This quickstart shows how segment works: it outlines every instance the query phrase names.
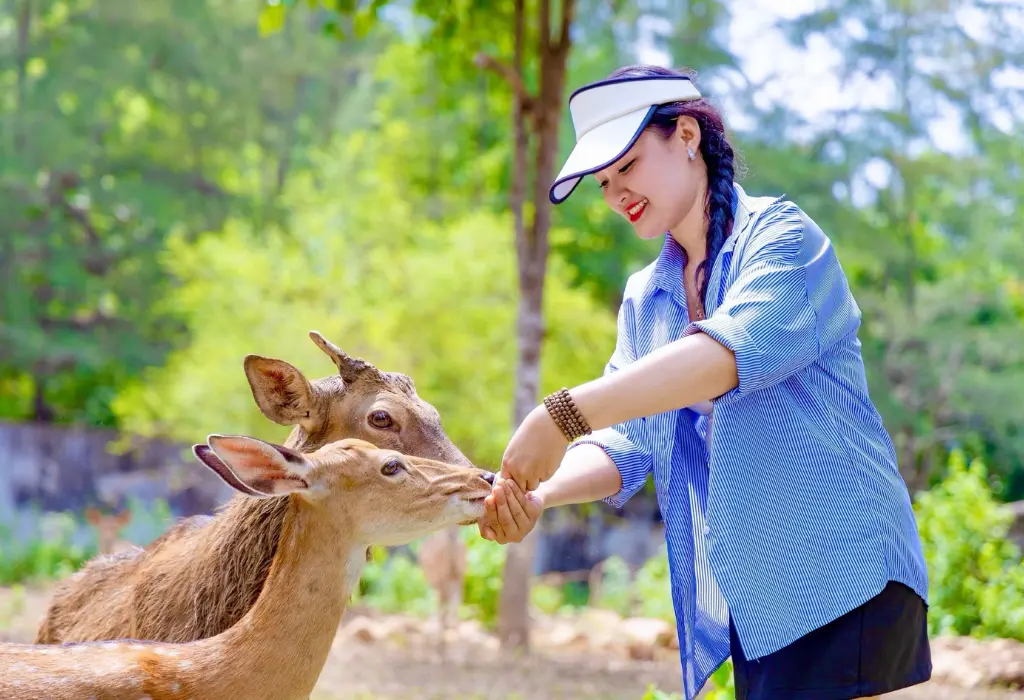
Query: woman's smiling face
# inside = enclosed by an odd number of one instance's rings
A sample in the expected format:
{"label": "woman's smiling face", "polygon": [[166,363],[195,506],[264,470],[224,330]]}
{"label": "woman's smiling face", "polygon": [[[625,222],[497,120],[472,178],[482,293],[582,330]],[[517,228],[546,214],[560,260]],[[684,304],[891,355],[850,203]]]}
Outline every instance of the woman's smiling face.
{"label": "woman's smiling face", "polygon": [[[646,129],[629,150],[619,160],[594,174],[607,204],[631,223],[637,236],[643,239],[656,238],[678,226],[692,209],[702,188],[700,179],[706,174],[699,152],[699,129],[694,119],[685,116],[680,118],[671,137],[663,138],[656,129]],[[688,154],[689,147],[697,157],[691,161]]]}

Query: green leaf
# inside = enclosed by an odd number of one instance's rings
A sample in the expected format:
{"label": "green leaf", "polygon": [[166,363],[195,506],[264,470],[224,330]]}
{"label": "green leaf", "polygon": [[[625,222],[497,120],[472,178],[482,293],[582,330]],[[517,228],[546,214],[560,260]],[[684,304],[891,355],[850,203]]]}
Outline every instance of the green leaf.
{"label": "green leaf", "polygon": [[280,1],[275,4],[263,6],[260,11],[258,21],[259,36],[266,36],[275,33],[280,30],[284,23],[286,8]]}

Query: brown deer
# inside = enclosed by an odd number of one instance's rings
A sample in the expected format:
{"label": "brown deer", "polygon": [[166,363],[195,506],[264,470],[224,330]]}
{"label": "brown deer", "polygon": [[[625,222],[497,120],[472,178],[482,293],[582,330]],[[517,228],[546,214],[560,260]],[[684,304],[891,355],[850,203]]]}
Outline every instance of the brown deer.
{"label": "brown deer", "polygon": [[116,513],[105,514],[95,507],[89,506],[85,512],[85,519],[97,532],[99,554],[113,554],[134,548],[132,543],[119,539],[119,533],[133,519],[130,509],[126,508]]}
{"label": "brown deer", "polygon": [[[236,495],[213,516],[195,516],[181,520],[144,549],[95,559],[59,585],[36,635],[36,644],[131,638],[171,642],[186,642],[211,637],[228,629],[246,614],[259,596],[279,541],[287,512],[287,503],[279,499],[259,500]],[[256,404],[265,416],[278,424],[294,426],[284,446],[305,454],[344,438],[357,438],[413,456],[466,465],[470,463],[444,433],[437,410],[417,395],[413,382],[406,375],[381,371],[367,362],[350,357],[314,330],[310,338],[336,363],[338,375],[311,381],[288,362],[252,355],[245,357],[244,368]]]}
{"label": "brown deer", "polygon": [[195,456],[248,500],[279,503],[285,514],[280,540],[265,583],[253,607],[232,627],[212,638],[181,644],[129,640],[72,644],[63,646],[0,644],[0,697],[28,699],[165,700],[285,700],[309,697],[323,668],[352,589],[359,582],[369,544],[398,545],[448,525],[471,524],[484,514],[483,498],[491,492],[492,472],[409,456],[355,439],[331,443],[307,455],[250,437],[210,435],[206,445],[194,446]]}
{"label": "brown deer", "polygon": [[422,543],[417,559],[426,580],[436,594],[438,602],[439,652],[443,660],[446,655],[447,631],[458,624],[458,618],[463,596],[467,562],[467,547],[460,534],[458,526],[446,528],[431,535]]}

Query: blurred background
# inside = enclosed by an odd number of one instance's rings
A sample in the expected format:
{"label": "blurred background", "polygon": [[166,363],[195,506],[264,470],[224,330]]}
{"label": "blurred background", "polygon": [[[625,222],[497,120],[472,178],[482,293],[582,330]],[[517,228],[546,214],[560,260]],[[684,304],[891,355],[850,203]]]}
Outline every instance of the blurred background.
{"label": "blurred background", "polygon": [[[564,206],[549,207],[546,188],[574,141],[565,101],[574,88],[632,62],[695,69],[700,89],[721,108],[744,169],[737,178],[750,195],[786,195],[811,215],[832,239],[864,313],[861,335],[871,392],[898,450],[901,470],[914,498],[932,575],[932,632],[937,637],[1024,640],[1024,441],[1024,8],[1018,0],[792,0],[782,8],[765,0],[539,0],[245,1],[7,0],[0,5],[0,558],[0,632],[26,613],[25,589],[64,577],[101,548],[101,530],[85,509],[133,515],[117,524],[120,539],[145,546],[175,518],[216,509],[227,493],[191,459],[187,447],[214,431],[283,440],[289,431],[259,414],[241,367],[247,352],[288,360],[313,379],[335,371],[306,334],[316,328],[346,351],[414,379],[420,395],[439,409],[451,440],[480,465],[495,468],[515,424],[546,392],[599,375],[614,345],[616,312],[625,278],[657,256],[661,241],[639,242],[588,180]],[[596,504],[549,513],[535,539],[504,549],[464,532],[470,554],[462,616],[495,637],[526,620],[606,609],[620,616],[672,620],[659,515],[651,485],[619,511]],[[368,612],[429,616],[437,607],[415,559],[416,547],[376,554],[359,595]],[[664,694],[638,674],[620,697],[662,697],[679,687],[677,651],[661,659]],[[1024,686],[1024,644],[1014,652]],[[607,585],[592,585],[599,562]],[[1014,682],[984,677],[987,688]],[[972,685],[952,674],[949,687]]]}

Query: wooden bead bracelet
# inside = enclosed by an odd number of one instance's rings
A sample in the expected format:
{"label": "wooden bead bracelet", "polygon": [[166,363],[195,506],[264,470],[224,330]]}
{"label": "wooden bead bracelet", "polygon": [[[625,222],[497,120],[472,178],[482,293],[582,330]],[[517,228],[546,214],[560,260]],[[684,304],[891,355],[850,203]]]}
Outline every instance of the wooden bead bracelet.
{"label": "wooden bead bracelet", "polygon": [[551,394],[544,398],[544,405],[563,434],[571,442],[584,435],[592,434],[591,428],[575,404],[567,389],[564,387],[558,391]]}

